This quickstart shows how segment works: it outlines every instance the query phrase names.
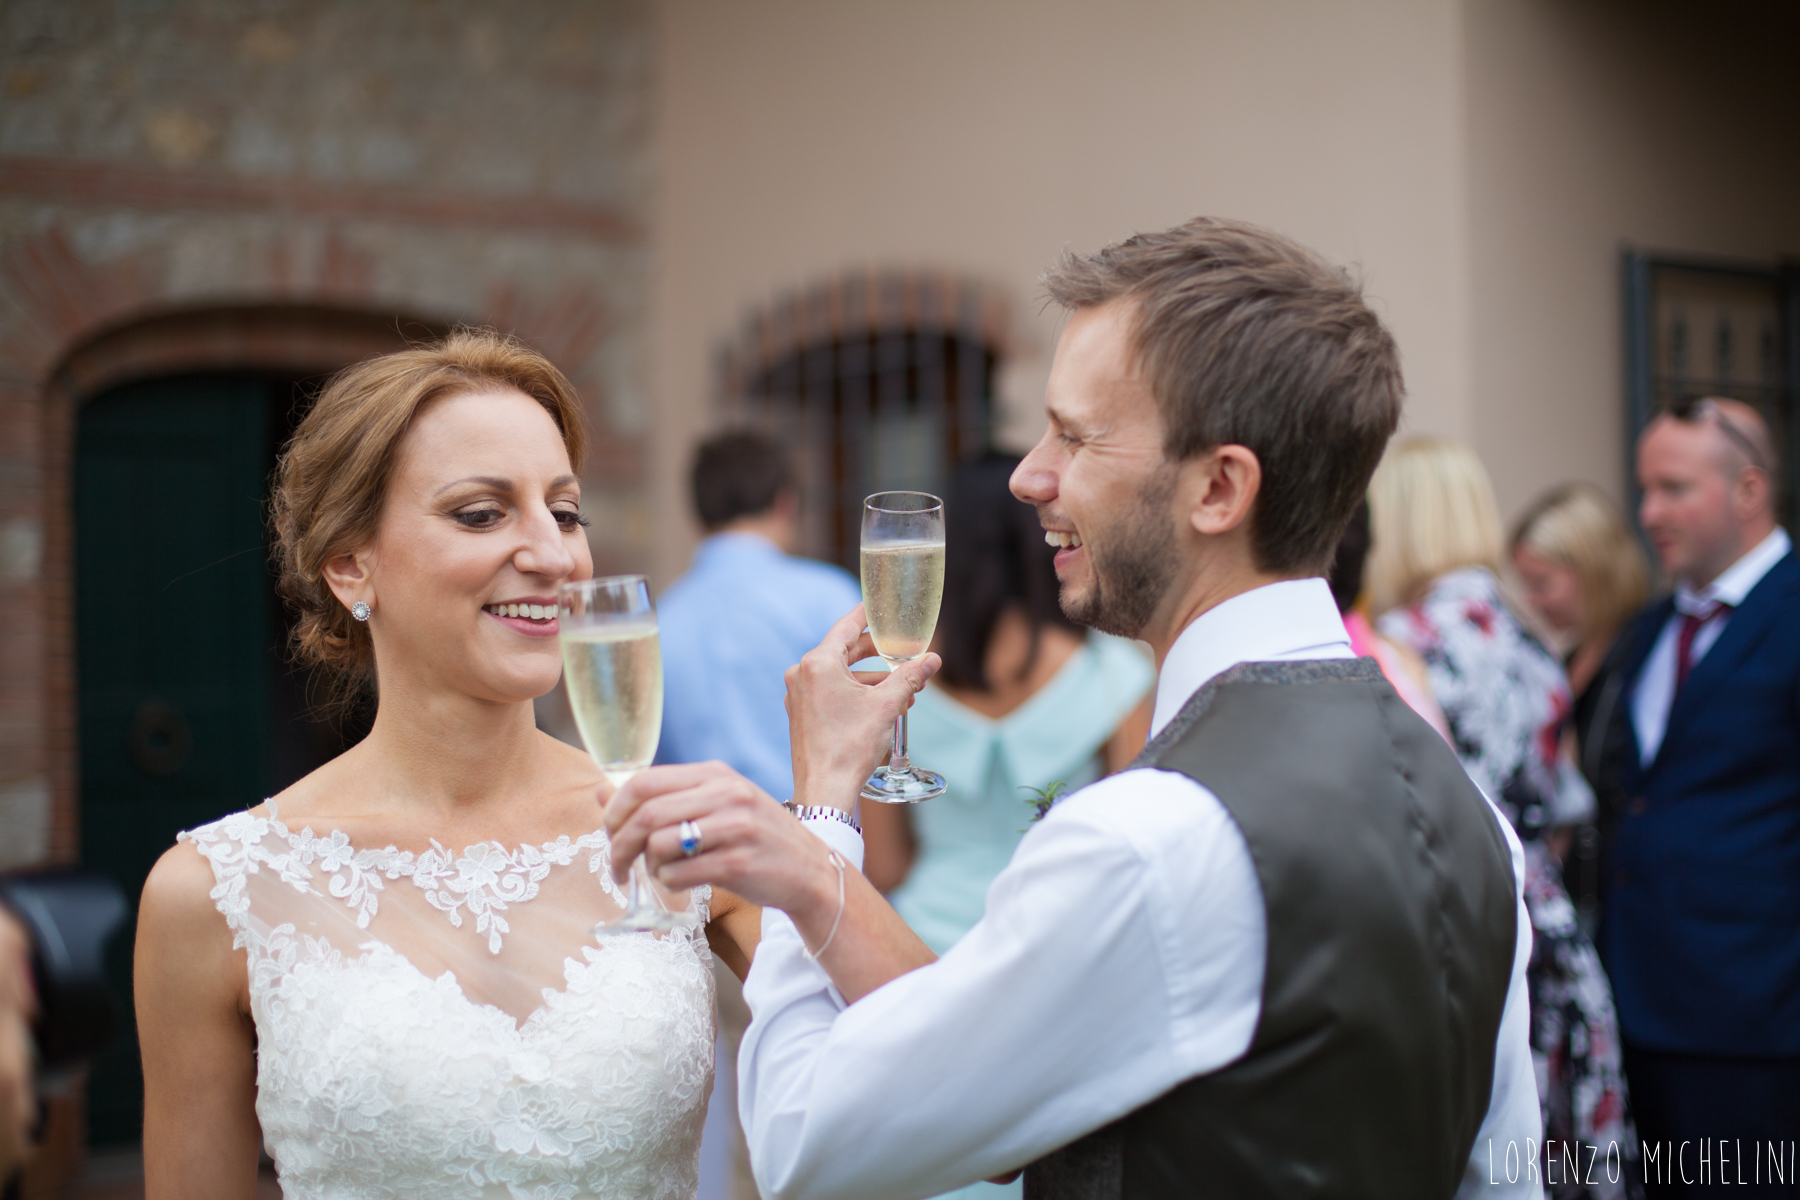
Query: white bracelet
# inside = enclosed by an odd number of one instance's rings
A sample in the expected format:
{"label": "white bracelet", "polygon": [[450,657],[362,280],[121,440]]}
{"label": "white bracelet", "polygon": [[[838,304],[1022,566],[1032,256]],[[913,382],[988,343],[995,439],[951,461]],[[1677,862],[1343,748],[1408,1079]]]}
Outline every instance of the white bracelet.
{"label": "white bracelet", "polygon": [[808,949],[802,939],[803,952],[808,960],[816,962],[830,946],[840,925],[845,906],[846,896],[846,885],[845,878],[846,862],[837,851],[831,849],[828,853],[828,862],[837,870],[838,894],[838,904],[833,923],[827,937],[816,952]]}

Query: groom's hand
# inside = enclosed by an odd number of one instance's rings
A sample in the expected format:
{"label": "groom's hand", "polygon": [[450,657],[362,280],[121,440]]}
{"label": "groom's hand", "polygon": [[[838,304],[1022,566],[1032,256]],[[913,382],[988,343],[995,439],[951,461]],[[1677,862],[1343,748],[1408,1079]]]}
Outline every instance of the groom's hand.
{"label": "groom's hand", "polygon": [[[665,887],[686,888],[707,883],[724,887],[754,903],[800,913],[827,900],[836,904],[836,878],[819,840],[764,791],[721,762],[653,767],[630,778],[604,806],[615,876],[622,876],[638,853],[644,854],[647,868]],[[691,855],[682,853],[680,823],[691,821],[700,831],[700,847]]]}
{"label": "groom's hand", "polygon": [[[824,842],[768,795],[722,763],[653,767],[632,777],[607,801],[605,815],[616,872],[642,853],[651,873],[667,888],[686,888],[708,883],[721,885],[749,902],[786,911],[807,947],[820,951],[818,960],[845,999],[852,1002],[896,977],[933,960],[934,955],[857,870],[840,870],[841,859],[829,852]],[[689,855],[681,849],[681,825],[686,821],[698,830],[698,844]]]}
{"label": "groom's hand", "polygon": [[849,812],[870,772],[889,756],[894,723],[942,663],[936,654],[929,653],[890,672],[852,672],[852,664],[876,655],[873,640],[865,629],[865,608],[860,604],[834,625],[823,641],[786,672],[788,712],[796,804],[831,805]]}

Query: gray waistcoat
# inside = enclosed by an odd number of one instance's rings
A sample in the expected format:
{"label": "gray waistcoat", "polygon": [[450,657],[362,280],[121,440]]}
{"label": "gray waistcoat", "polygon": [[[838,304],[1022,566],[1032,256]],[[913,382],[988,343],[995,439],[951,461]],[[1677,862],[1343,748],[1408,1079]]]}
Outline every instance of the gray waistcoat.
{"label": "gray waistcoat", "polygon": [[1268,928],[1259,1024],[1246,1055],[1216,1072],[1190,1079],[1147,1105],[1026,1168],[1026,1200],[1105,1200],[1148,1197],[1451,1197],[1491,1099],[1497,1033],[1515,954],[1516,902],[1510,855],[1492,812],[1444,742],[1397,697],[1372,660],[1241,664],[1206,684],[1135,763],[1183,773],[1216,794],[1245,837],[1259,877]]}

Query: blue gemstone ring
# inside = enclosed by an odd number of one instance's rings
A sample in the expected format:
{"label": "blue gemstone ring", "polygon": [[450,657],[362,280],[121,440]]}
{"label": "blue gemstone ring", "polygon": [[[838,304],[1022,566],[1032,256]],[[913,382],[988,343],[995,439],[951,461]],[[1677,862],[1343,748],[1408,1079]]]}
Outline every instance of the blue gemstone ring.
{"label": "blue gemstone ring", "polygon": [[679,826],[680,848],[683,855],[691,858],[700,852],[702,841],[701,831],[697,823],[691,820],[683,820]]}

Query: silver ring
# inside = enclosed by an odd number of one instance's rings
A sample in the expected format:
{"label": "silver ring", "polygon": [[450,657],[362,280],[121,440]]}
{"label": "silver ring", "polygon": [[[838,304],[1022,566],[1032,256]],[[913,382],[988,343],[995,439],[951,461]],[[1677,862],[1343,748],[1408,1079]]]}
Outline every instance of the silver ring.
{"label": "silver ring", "polygon": [[679,825],[680,847],[683,856],[691,858],[700,852],[702,841],[701,830],[697,823],[691,820],[683,820]]}

